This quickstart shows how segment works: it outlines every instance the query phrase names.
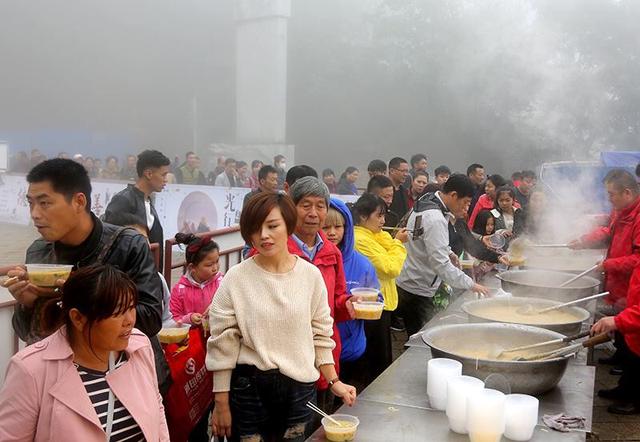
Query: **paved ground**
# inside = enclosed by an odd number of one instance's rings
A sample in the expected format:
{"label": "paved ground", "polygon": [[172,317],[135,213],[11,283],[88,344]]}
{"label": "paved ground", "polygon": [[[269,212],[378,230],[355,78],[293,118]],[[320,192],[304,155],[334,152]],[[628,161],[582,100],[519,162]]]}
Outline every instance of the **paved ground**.
{"label": "paved ground", "polygon": [[[601,399],[596,396],[594,403],[593,418],[593,432],[588,436],[588,440],[595,441],[640,441],[640,416],[632,416],[628,417],[611,415],[605,411],[610,402]],[[5,241],[0,249],[0,267],[23,262],[24,258],[24,252],[30,243],[37,237],[37,233],[33,228],[0,223],[0,237]],[[610,388],[616,385],[618,377],[612,376],[608,373],[610,367],[599,365],[597,369],[595,391],[601,388]],[[404,343],[406,339],[406,333],[392,332],[393,342],[393,354],[395,360],[404,350]],[[604,350],[598,350],[595,358],[606,355]]]}

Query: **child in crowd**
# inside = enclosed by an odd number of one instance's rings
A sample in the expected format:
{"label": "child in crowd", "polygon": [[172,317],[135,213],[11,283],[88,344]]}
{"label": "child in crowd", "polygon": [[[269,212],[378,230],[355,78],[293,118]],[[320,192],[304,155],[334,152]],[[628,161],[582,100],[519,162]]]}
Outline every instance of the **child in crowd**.
{"label": "child in crowd", "polygon": [[[375,269],[369,260],[354,249],[355,242],[353,220],[349,209],[345,203],[335,198],[331,198],[328,212],[324,222],[323,228],[328,240],[335,244],[341,250],[348,294],[353,288],[362,287],[380,288]],[[368,374],[368,364],[364,355],[367,344],[365,332],[365,325],[363,320],[350,320],[338,323],[342,344],[340,358],[341,376],[344,381],[355,385],[358,390],[365,387],[372,380]]]}
{"label": "child in crowd", "polygon": [[515,199],[515,193],[512,187],[506,185],[499,188],[496,192],[495,208],[491,212],[495,220],[495,231],[502,234],[507,238],[516,237],[521,233],[524,227],[524,214],[522,210],[514,205]]}
{"label": "child in crowd", "polygon": [[473,233],[480,239],[485,236],[489,236],[495,233],[495,219],[489,210],[483,210],[478,213],[473,224]]}
{"label": "child in crowd", "polygon": [[192,234],[177,233],[175,237],[177,243],[187,245],[185,255],[187,266],[186,272],[171,290],[170,309],[173,319],[177,322],[195,325],[201,325],[213,297],[219,286],[223,276],[219,271],[219,245],[208,236],[200,238]]}

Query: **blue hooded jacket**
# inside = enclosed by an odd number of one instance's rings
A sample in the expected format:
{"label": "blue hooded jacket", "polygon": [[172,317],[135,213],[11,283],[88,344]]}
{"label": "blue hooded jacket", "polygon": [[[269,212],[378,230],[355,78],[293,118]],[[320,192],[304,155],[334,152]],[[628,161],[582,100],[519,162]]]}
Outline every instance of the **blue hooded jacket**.
{"label": "blue hooded jacket", "polygon": [[[362,287],[372,287],[379,288],[379,284],[374,267],[367,258],[354,249],[354,225],[350,211],[343,201],[331,197],[330,206],[341,214],[345,221],[344,235],[339,247],[342,254],[347,288],[349,294],[353,288]],[[366,347],[366,339],[363,320],[350,320],[337,324],[342,339],[341,361],[353,361],[358,359],[364,354]]]}

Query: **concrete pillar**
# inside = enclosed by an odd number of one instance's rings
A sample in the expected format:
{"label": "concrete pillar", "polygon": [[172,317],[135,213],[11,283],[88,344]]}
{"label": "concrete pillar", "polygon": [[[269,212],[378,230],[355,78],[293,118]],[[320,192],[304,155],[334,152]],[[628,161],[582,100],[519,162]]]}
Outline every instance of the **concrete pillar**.
{"label": "concrete pillar", "polygon": [[287,74],[287,22],[291,13],[291,0],[236,0],[236,144],[273,145],[284,144],[286,140]]}

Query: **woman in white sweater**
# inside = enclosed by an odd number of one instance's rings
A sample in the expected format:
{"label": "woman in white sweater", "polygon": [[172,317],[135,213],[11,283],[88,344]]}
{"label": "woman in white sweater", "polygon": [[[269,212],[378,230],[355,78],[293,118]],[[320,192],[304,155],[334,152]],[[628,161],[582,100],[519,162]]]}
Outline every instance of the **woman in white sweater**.
{"label": "woman in white sweater", "polygon": [[233,440],[270,440],[303,441],[307,424],[312,416],[305,404],[315,397],[314,385],[321,373],[328,382],[334,394],[350,406],[355,400],[356,392],[354,387],[342,383],[337,377],[331,350],[336,345],[331,338],[333,321],[330,315],[325,284],[317,267],[288,252],[287,241],[296,224],[296,209],[289,197],[281,194],[263,193],[251,199],[243,209],[240,221],[242,238],[259,253],[228,270],[209,309],[211,336],[208,341],[207,366],[214,374],[215,405],[212,428],[214,435],[229,437]]}

